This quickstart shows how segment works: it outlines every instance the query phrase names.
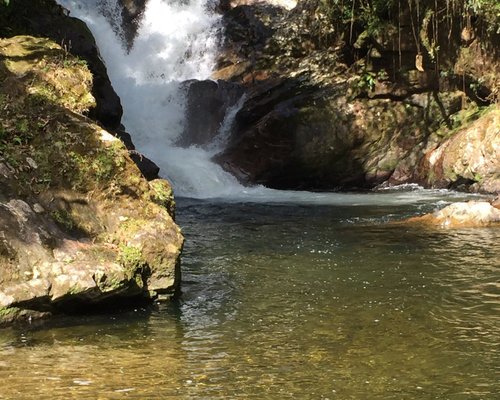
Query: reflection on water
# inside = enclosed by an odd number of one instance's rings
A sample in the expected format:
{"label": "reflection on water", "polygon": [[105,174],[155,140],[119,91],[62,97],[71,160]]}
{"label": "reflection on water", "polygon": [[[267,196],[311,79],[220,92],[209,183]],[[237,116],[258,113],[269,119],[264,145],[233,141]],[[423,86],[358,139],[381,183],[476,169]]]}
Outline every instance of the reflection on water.
{"label": "reflection on water", "polygon": [[181,200],[177,218],[188,240],[183,263],[183,297],[176,303],[146,310],[133,310],[126,314],[68,318],[40,327],[0,330],[0,399],[123,399],[162,399],[169,398],[208,399],[244,397],[262,399],[494,399],[500,391],[498,380],[500,365],[500,272],[497,258],[500,250],[499,229],[428,230],[385,223],[434,205],[327,206],[242,204],[211,204]]}

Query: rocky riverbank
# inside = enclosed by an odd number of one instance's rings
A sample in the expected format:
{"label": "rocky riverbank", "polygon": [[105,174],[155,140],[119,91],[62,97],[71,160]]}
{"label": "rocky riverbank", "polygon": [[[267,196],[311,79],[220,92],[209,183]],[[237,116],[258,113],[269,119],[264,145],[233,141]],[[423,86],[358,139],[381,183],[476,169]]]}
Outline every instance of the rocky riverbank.
{"label": "rocky riverbank", "polygon": [[[69,49],[49,39],[24,35],[0,39],[0,245],[0,323],[64,312],[81,312],[113,305],[146,301],[174,296],[178,288],[180,277],[180,255],[184,238],[173,219],[175,204],[169,182],[159,179],[147,180],[131,158],[123,143],[102,126],[118,127],[121,112],[118,102],[94,95],[102,92],[101,82],[85,59],[75,57]],[[115,112],[106,111],[111,104],[115,104]],[[4,37],[8,26],[2,25]],[[10,24],[13,33],[19,29]],[[88,117],[98,118],[100,124]],[[62,11],[54,7],[56,14]]]}
{"label": "rocky riverbank", "polygon": [[[499,37],[486,15],[474,14],[460,6],[448,11],[448,19],[439,20],[446,10],[434,10],[435,2],[423,2],[419,18],[406,6],[400,8],[398,16],[390,5],[372,5],[373,22],[364,20],[363,14],[342,21],[327,13],[329,8],[320,2],[305,0],[290,10],[276,2],[229,2],[224,6],[223,20],[226,38],[219,60],[219,68],[212,76],[218,83],[210,89],[201,83],[191,89],[192,98],[197,99],[196,107],[187,111],[200,126],[217,126],[221,117],[216,112],[204,115],[197,112],[204,97],[211,105],[227,103],[227,85],[239,87],[246,95],[226,148],[214,159],[246,184],[260,184],[279,189],[336,190],[369,189],[381,185],[417,183],[427,186],[494,193],[500,189],[500,136],[498,103],[500,67],[496,43]],[[188,126],[181,144],[199,144],[199,136]],[[430,23],[444,24],[439,32],[432,29]],[[465,14],[468,22],[465,32],[460,22]],[[463,37],[465,33],[472,35],[470,41]],[[426,48],[427,41],[435,47]]]}
{"label": "rocky riverbank", "polygon": [[[415,182],[427,186],[497,194],[500,189],[500,129],[498,40],[500,23],[484,9],[466,9],[460,1],[445,9],[430,0],[421,0],[421,13],[395,2],[371,2],[367,10],[353,6],[348,13],[338,3],[310,0],[236,1],[222,1],[213,8],[222,14],[224,37],[213,81],[189,82],[186,132],[178,141],[179,146],[207,146],[224,120],[226,111],[244,97],[225,147],[213,159],[247,185],[260,184],[279,189],[350,190]],[[121,125],[122,108],[88,27],[52,0],[14,0],[0,3],[0,181],[0,323],[26,317],[83,310],[108,304],[173,296],[179,284],[179,258],[184,238],[173,220],[174,204],[170,184],[158,178],[158,167],[134,150],[132,141]],[[121,0],[125,46],[131,47],[147,0]]]}

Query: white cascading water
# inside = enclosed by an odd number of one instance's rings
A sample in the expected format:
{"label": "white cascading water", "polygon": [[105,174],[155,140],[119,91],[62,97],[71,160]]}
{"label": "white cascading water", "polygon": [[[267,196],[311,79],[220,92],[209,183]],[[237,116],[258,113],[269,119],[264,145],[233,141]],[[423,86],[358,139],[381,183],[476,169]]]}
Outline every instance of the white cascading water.
{"label": "white cascading water", "polygon": [[245,187],[210,159],[220,151],[230,131],[232,121],[242,102],[227,111],[226,117],[214,142],[206,149],[193,146],[189,148],[175,147],[175,141],[183,132],[186,97],[186,87],[180,84],[189,79],[208,79],[214,67],[220,30],[220,16],[210,10],[209,0],[148,0],[133,46],[127,51],[121,30],[121,9],[117,0],[57,0],[60,4],[70,10],[71,15],[84,21],[94,34],[113,86],[120,97],[124,112],[122,121],[138,149],[161,167],[160,174],[170,180],[177,196],[197,198],[215,198],[240,201],[289,202],[325,204],[347,204],[352,205],[367,204],[410,203],[421,200],[443,199],[443,191],[400,191],[393,193],[364,195],[352,194],[319,193],[271,190],[261,186]]}
{"label": "white cascading water", "polygon": [[121,99],[124,112],[122,122],[132,137],[137,149],[156,162],[161,169],[161,173],[171,181],[177,195],[197,198],[225,197],[241,190],[241,186],[235,178],[210,161],[215,149],[208,151],[195,147],[180,148],[173,145],[183,131],[186,87],[180,84],[189,79],[208,79],[213,69],[216,52],[220,16],[208,10],[208,0],[177,1],[148,0],[132,49],[126,50],[121,29],[121,9],[117,0],[59,0],[60,4],[69,9],[72,16],[80,18],[87,24],[94,34],[114,88]]}

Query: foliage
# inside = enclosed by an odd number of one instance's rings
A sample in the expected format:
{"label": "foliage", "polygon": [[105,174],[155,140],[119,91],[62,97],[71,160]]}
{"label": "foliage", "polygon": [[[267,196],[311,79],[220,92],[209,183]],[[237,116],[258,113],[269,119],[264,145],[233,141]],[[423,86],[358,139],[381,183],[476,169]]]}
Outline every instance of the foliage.
{"label": "foliage", "polygon": [[69,231],[73,230],[75,227],[75,223],[71,215],[68,211],[62,209],[60,210],[56,210],[51,213],[52,218],[53,218],[58,225],[65,229]]}
{"label": "foliage", "polygon": [[[373,35],[381,32],[388,25],[396,26],[401,22],[399,18],[409,10],[414,26],[415,37],[430,24],[431,17],[438,18],[434,23],[443,24],[446,20],[455,19],[466,19],[474,16],[485,23],[488,31],[500,34],[500,2],[496,0],[448,0],[444,2],[437,2],[433,0],[319,0],[316,13],[327,16],[329,23],[335,26],[339,32],[349,30],[350,37],[354,28]],[[435,53],[435,48],[430,51],[431,55]]]}
{"label": "foliage", "polygon": [[358,88],[364,91],[371,91],[374,89],[377,79],[376,74],[372,72],[368,71],[367,71],[361,75],[356,85]]}
{"label": "foliage", "polygon": [[497,0],[466,0],[465,4],[465,8],[470,9],[474,14],[479,16],[484,19],[487,24],[488,30],[496,33],[500,35],[500,2]]}
{"label": "foliage", "polygon": [[119,250],[118,263],[123,266],[126,272],[128,279],[136,279],[138,286],[142,286],[142,281],[141,274],[147,266],[147,264],[144,259],[141,249],[134,246],[126,245],[122,243],[119,246]]}
{"label": "foliage", "polygon": [[368,93],[374,90],[377,83],[382,81],[387,80],[388,77],[385,71],[380,71],[376,72],[365,70],[359,76],[352,86],[354,90],[354,94],[357,96],[363,93]]}

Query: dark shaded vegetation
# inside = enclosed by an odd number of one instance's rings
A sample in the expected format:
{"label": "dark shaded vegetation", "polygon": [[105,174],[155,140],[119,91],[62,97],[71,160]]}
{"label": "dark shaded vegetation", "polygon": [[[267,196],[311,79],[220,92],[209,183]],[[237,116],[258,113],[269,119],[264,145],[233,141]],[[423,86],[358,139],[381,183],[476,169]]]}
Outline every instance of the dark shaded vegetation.
{"label": "dark shaded vegetation", "polygon": [[302,16],[303,43],[310,42],[310,46],[318,48],[342,47],[344,61],[358,72],[366,73],[361,85],[374,86],[376,80],[386,78],[396,81],[404,80],[405,72],[416,68],[420,71],[436,71],[436,83],[446,87],[451,85],[464,91],[477,102],[484,105],[498,100],[498,77],[494,74],[500,50],[500,3],[495,0],[362,0],[305,0],[293,12]]}

